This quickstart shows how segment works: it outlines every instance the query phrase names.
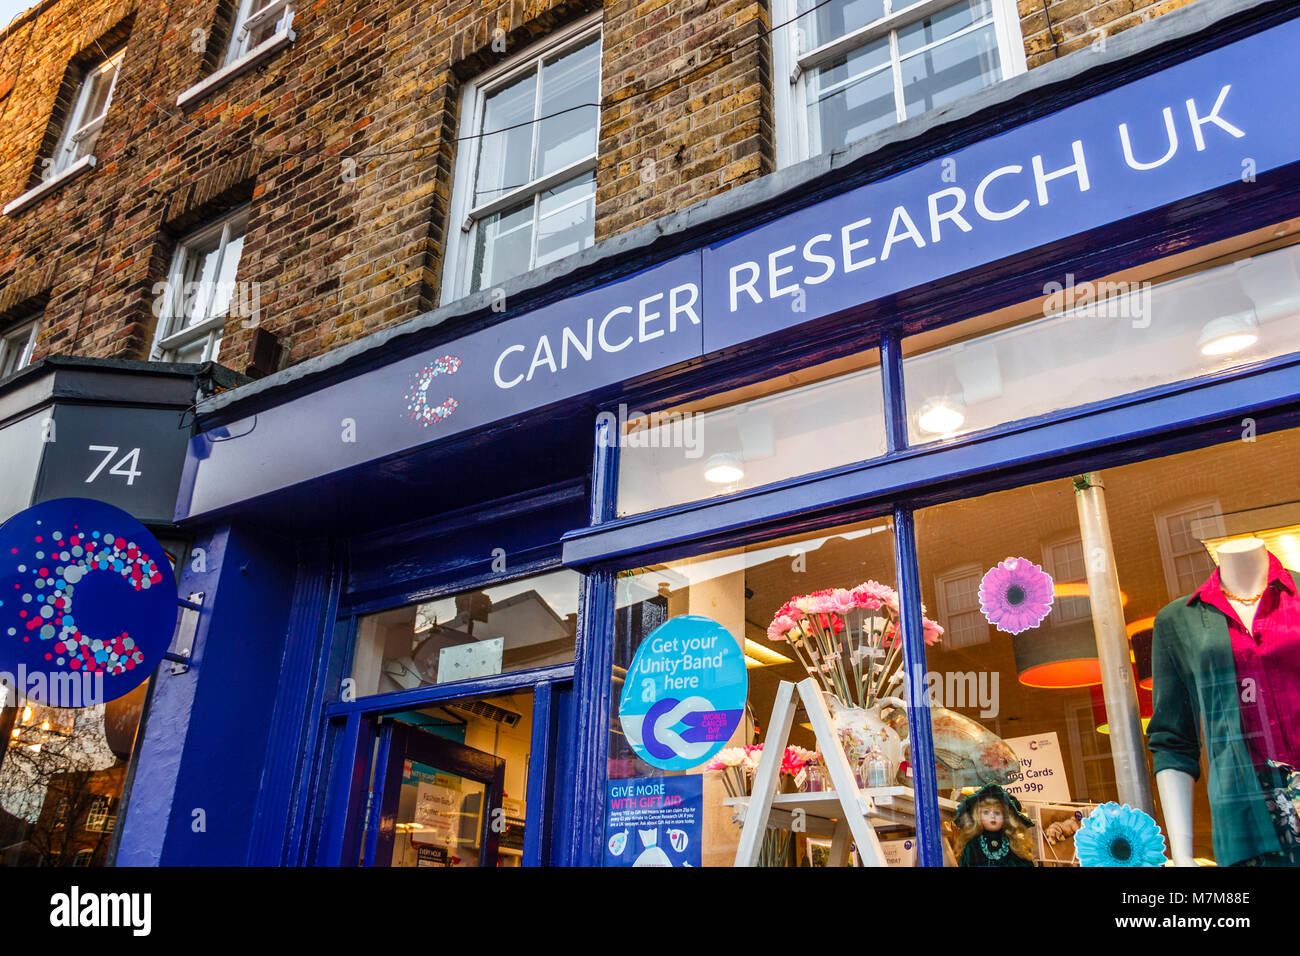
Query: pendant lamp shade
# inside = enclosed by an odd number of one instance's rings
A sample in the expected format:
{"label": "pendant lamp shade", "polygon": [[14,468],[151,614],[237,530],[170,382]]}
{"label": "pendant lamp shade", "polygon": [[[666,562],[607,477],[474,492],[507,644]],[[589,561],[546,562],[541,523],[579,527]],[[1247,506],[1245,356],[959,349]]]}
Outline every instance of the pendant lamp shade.
{"label": "pendant lamp shade", "polygon": [[1012,638],[1014,654],[1019,681],[1026,686],[1053,689],[1075,688],[1101,684],[1102,677],[1094,633],[1090,620],[1059,626],[1040,627],[1020,633]]}

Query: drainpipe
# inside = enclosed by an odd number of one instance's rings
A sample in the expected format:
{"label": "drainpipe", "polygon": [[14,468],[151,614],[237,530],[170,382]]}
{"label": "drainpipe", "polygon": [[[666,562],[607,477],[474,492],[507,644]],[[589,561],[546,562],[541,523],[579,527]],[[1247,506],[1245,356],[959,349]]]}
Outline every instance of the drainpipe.
{"label": "drainpipe", "polygon": [[1149,814],[1155,814],[1149,778],[1129,644],[1105,500],[1105,489],[1100,472],[1090,472],[1075,478],[1074,483],[1094,631],[1099,659],[1112,755],[1115,768],[1119,800]]}

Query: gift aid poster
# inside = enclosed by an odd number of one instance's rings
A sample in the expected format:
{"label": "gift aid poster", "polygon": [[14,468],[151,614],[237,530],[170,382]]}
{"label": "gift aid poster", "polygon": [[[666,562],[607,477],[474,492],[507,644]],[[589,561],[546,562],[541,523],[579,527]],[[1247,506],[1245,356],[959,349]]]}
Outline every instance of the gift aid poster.
{"label": "gift aid poster", "polygon": [[699,867],[701,862],[702,802],[702,775],[695,774],[687,776],[614,780],[608,781],[605,845],[605,862],[607,866],[652,867],[690,866]]}
{"label": "gift aid poster", "polygon": [[698,767],[724,748],[742,719],[748,691],[747,676],[742,649],[732,635],[719,623],[703,616],[685,615],[669,619],[650,633],[641,643],[626,674],[619,709],[620,724],[632,750],[645,762],[660,769],[678,771]]}

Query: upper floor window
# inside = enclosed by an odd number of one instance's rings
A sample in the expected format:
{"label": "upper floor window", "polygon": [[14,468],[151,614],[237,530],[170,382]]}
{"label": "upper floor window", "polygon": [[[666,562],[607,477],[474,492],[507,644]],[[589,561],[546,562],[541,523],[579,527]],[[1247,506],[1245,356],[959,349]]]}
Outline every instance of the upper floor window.
{"label": "upper floor window", "polygon": [[151,358],[187,362],[215,361],[226,322],[234,307],[241,311],[254,296],[235,282],[248,219],[246,207],[196,231],[178,244],[167,281],[163,286],[158,329]]}
{"label": "upper floor window", "polygon": [[35,318],[16,325],[0,334],[0,379],[7,377],[30,363],[35,344],[38,326]]}
{"label": "upper floor window", "polygon": [[47,178],[59,175],[81,160],[92,155],[94,146],[106,118],[125,50],[121,50],[87,69],[79,85],[59,143],[47,165],[48,173]]}
{"label": "upper floor window", "polygon": [[832,0],[774,0],[773,19],[777,22],[791,21],[783,42],[773,43],[776,77],[779,163],[785,165],[843,146],[913,116],[947,104],[1026,69],[1017,8],[1012,0]]}
{"label": "upper floor window", "polygon": [[478,291],[588,247],[594,243],[595,175],[599,112],[601,43],[599,21],[589,18],[481,78],[466,90],[461,115],[467,118],[456,174],[452,219],[445,270],[443,302]]}
{"label": "upper floor window", "polygon": [[292,4],[287,0],[238,0],[238,6],[225,59],[223,66],[230,65],[256,50],[263,44],[279,36],[289,34],[293,13]]}

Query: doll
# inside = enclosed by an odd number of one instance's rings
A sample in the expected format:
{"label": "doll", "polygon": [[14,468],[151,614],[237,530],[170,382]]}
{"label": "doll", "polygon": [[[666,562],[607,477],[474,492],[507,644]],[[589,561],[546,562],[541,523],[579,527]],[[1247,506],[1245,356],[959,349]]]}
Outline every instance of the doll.
{"label": "doll", "polygon": [[996,784],[989,784],[965,798],[958,804],[955,819],[958,828],[955,850],[958,855],[958,867],[1034,867],[1034,843],[1029,831],[1035,824],[1023,813],[1019,801]]}

